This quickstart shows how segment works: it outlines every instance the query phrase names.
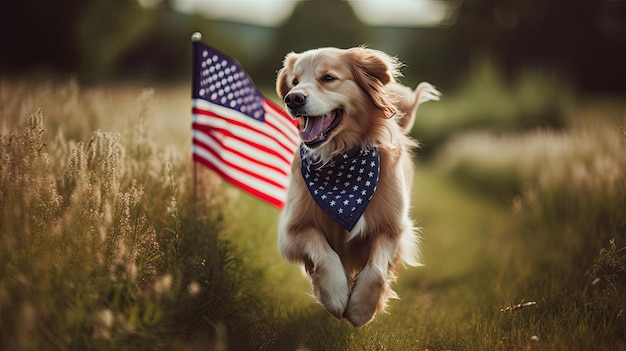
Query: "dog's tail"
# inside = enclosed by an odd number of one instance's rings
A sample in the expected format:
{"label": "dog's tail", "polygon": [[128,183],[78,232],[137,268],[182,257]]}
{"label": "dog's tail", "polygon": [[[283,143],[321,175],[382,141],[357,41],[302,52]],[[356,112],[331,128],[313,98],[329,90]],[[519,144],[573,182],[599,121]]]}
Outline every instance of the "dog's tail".
{"label": "dog's tail", "polygon": [[389,94],[397,98],[396,106],[398,110],[398,116],[397,121],[404,133],[407,134],[412,129],[415,119],[416,112],[420,104],[430,101],[439,101],[441,94],[434,86],[426,82],[421,82],[414,91],[407,87],[401,84],[393,82],[389,84],[385,88]]}

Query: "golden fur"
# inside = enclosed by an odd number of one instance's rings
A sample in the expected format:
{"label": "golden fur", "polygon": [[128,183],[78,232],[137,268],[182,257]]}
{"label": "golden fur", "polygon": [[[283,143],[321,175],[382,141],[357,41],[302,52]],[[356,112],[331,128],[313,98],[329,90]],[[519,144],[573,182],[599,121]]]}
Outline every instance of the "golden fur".
{"label": "golden fur", "polygon": [[400,61],[379,51],[359,47],[345,50],[333,48],[326,48],[288,54],[278,75],[276,87],[278,95],[287,102],[287,109],[291,116],[306,121],[302,116],[342,115],[341,122],[326,136],[315,139],[318,145],[306,148],[310,155],[326,162],[341,152],[357,147],[378,146],[380,158],[380,175],[377,189],[366,210],[350,233],[334,221],[319,207],[310,195],[300,172],[301,162],[299,152],[294,159],[286,206],[281,215],[279,226],[279,251],[286,260],[303,264],[311,279],[313,292],[322,306],[337,318],[346,317],[354,326],[361,326],[372,320],[376,313],[384,309],[388,298],[397,297],[389,285],[396,279],[396,270],[402,264],[419,265],[417,231],[409,217],[409,205],[413,173],[411,149],[417,146],[416,142],[406,135],[412,127],[418,104],[430,100],[438,100],[439,92],[427,83],[421,83],[415,91],[398,83]]}

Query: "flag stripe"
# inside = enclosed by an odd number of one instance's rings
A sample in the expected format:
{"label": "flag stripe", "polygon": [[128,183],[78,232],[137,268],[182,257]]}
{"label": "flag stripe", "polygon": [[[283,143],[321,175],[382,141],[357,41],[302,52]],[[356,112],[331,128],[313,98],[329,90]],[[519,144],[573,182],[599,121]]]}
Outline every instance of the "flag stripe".
{"label": "flag stripe", "polygon": [[[216,150],[210,148],[200,147],[201,145],[194,143],[195,153],[203,157],[207,157],[224,169],[229,171],[228,173],[235,173],[251,177],[248,179],[255,179],[255,181],[259,181],[263,184],[280,189],[286,189],[286,186],[275,180],[270,179],[264,176],[250,170],[241,165],[226,159],[223,154],[217,153]],[[212,155],[209,158],[208,154]],[[229,172],[234,171],[236,172]]]}
{"label": "flag stripe", "polygon": [[216,159],[206,150],[200,148],[194,147],[194,160],[199,162],[212,169],[220,175],[220,176],[234,185],[278,207],[282,207],[284,203],[284,199],[285,189],[270,186],[252,177],[247,176],[227,167]]}
{"label": "flag stripe", "polygon": [[[194,109],[196,116],[201,115],[193,125],[194,129],[203,130],[217,130],[224,134],[226,138],[236,139],[253,147],[257,148],[261,151],[279,158],[284,162],[291,163],[291,154],[288,149],[277,149],[278,144],[274,140],[267,136],[257,133],[257,131],[248,125],[243,125],[239,122],[234,121],[230,121],[221,116],[215,115],[208,111],[204,111],[200,114]],[[272,148],[268,145],[274,146]]]}
{"label": "flag stripe", "polygon": [[252,126],[232,119],[227,116],[223,116],[209,111],[194,109],[193,120],[193,128],[201,128],[218,129],[223,131],[227,134],[234,138],[238,138],[242,141],[261,148],[266,152],[280,158],[284,161],[289,163],[292,161],[293,153],[291,150],[297,149],[297,145],[288,147],[278,141],[276,136],[272,136],[258,131],[258,126]]}
{"label": "flag stripe", "polygon": [[194,161],[198,162],[211,169],[217,173],[220,177],[250,194],[259,198],[277,207],[282,208],[284,205],[284,201],[282,197],[278,197],[272,196],[251,186],[236,179],[225,173],[220,169],[216,167],[207,160],[194,153]]}
{"label": "flag stripe", "polygon": [[[232,124],[245,128],[253,132],[258,134],[257,138],[264,137],[275,142],[287,153],[292,155],[299,143],[297,141],[298,135],[293,133],[294,128],[293,124],[284,128],[277,125],[276,122],[290,117],[279,116],[283,118],[276,118],[273,113],[266,113],[266,118],[265,122],[261,122],[253,120],[239,112],[218,105],[212,104],[200,99],[194,99],[192,111],[197,119],[196,123],[203,124],[208,120],[205,116],[212,117],[218,117]],[[291,135],[285,134],[284,129],[292,131]]]}
{"label": "flag stripe", "polygon": [[213,134],[220,137],[217,139],[228,143],[232,147],[226,148],[226,151],[239,152],[243,154],[242,156],[250,159],[254,162],[267,163],[268,166],[272,164],[278,163],[277,167],[290,164],[292,160],[287,158],[287,153],[281,154],[259,143],[250,142],[245,136],[230,129],[224,128],[214,128],[204,125],[194,125],[194,129],[205,134]]}
{"label": "flag stripe", "polygon": [[[204,144],[236,156],[248,163],[269,169],[277,173],[276,176],[289,174],[288,173],[283,164],[275,164],[275,158],[252,147],[235,139],[230,139],[226,141],[222,142],[221,149],[218,145],[218,140],[222,140],[224,136],[217,130],[205,132],[201,129],[196,129],[193,136],[197,141]],[[211,139],[210,141],[206,139]]]}
{"label": "flag stripe", "polygon": [[[253,148],[243,145],[238,145],[237,141],[231,139],[231,142],[223,141],[220,143],[223,137],[219,131],[214,131],[207,133],[196,129],[193,134],[194,144],[205,148],[220,151],[221,157],[244,167],[254,167],[255,171],[260,173],[270,179],[281,179],[289,175],[284,167],[275,166],[270,163],[272,159],[271,156],[258,152]],[[244,151],[253,155],[253,157],[244,153]],[[233,141],[235,145],[229,146]]]}

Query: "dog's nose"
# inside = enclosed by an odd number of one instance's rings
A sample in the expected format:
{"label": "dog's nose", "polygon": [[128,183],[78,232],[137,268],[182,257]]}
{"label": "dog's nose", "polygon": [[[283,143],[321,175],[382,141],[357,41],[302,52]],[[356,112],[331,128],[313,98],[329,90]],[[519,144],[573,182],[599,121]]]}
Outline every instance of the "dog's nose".
{"label": "dog's nose", "polygon": [[303,94],[299,92],[288,93],[284,98],[284,101],[288,108],[293,109],[291,110],[296,109],[302,106],[306,103],[306,96]]}

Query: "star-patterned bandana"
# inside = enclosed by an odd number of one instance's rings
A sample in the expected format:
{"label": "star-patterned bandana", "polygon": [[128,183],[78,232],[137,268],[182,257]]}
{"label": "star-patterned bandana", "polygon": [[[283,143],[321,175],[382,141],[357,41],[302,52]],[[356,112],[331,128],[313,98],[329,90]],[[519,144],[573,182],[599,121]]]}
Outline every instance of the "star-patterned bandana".
{"label": "star-patterned bandana", "polygon": [[380,171],[380,160],[378,149],[374,147],[362,149],[356,148],[335,156],[329,162],[322,164],[320,160],[312,159],[303,145],[300,145],[300,154],[302,162],[301,172],[309,191],[316,202],[325,212],[348,231],[352,230],[364,212],[376,190]]}

